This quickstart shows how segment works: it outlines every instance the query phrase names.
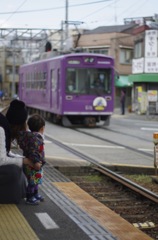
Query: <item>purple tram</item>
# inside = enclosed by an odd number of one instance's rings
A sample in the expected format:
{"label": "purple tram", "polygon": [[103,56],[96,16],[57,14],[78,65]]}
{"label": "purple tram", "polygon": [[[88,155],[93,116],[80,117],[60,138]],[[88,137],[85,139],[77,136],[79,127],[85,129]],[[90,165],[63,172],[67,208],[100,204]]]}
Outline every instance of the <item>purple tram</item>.
{"label": "purple tram", "polygon": [[110,116],[112,115],[114,108],[114,58],[100,54],[80,53],[72,53],[41,60],[27,64],[21,66],[19,72],[19,98],[25,102],[29,110],[29,113],[38,112],[47,119],[51,119],[55,123],[59,123],[65,126],[69,127],[77,125],[88,126],[109,125],[110,121]]}

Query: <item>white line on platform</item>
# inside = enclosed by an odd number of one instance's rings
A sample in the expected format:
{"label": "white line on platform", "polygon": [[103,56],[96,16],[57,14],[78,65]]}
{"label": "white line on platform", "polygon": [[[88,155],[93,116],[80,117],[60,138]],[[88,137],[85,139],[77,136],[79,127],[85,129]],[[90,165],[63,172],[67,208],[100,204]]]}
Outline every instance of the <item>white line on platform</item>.
{"label": "white line on platform", "polygon": [[141,127],[141,130],[150,131],[158,131],[158,128],[153,128]]}
{"label": "white line on platform", "polygon": [[116,146],[102,145],[97,145],[85,144],[81,144],[69,143],[65,143],[65,142],[62,144],[76,146],[86,147],[90,147],[94,148],[92,147],[105,148],[112,148],[117,149],[115,148],[120,149],[125,149],[125,147],[120,146]]}
{"label": "white line on platform", "polygon": [[137,150],[149,152],[153,152],[153,149],[148,149],[138,148]]}
{"label": "white line on platform", "polygon": [[35,213],[35,214],[46,229],[56,229],[60,227],[52,220],[52,218],[46,213]]}

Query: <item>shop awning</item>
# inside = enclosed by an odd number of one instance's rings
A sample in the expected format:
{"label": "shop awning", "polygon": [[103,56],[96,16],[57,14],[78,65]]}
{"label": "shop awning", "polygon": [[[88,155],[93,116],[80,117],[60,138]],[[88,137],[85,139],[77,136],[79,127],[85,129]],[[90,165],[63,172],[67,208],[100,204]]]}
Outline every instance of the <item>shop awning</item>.
{"label": "shop awning", "polygon": [[128,76],[122,76],[120,75],[118,79],[115,80],[115,86],[118,87],[132,87],[133,83],[130,81],[129,80]]}
{"label": "shop awning", "polygon": [[129,80],[132,82],[158,82],[158,74],[154,73],[156,74],[152,73],[145,73],[141,74],[135,74],[129,75]]}

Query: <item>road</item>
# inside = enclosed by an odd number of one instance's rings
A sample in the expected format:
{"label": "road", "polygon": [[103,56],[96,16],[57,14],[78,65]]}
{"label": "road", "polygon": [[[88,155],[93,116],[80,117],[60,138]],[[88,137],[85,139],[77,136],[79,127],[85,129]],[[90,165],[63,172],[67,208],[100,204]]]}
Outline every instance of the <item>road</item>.
{"label": "road", "polygon": [[46,155],[51,156],[63,158],[76,158],[76,156],[61,148],[56,146],[51,142],[51,138],[59,141],[63,144],[92,158],[99,162],[106,164],[122,164],[143,166],[152,167],[154,162],[153,149],[154,146],[153,141],[153,132],[156,132],[157,128],[157,122],[146,121],[135,119],[123,118],[119,117],[115,117],[111,119],[111,123],[109,127],[105,128],[79,128],[75,129],[65,128],[61,126],[51,124],[47,122],[46,127],[46,140],[49,135],[49,140],[46,144]]}

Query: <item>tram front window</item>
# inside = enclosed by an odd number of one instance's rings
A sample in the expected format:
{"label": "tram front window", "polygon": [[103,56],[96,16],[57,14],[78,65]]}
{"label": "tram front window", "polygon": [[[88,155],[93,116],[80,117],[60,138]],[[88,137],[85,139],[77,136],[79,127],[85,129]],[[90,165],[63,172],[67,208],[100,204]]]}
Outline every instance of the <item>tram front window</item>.
{"label": "tram front window", "polygon": [[94,69],[90,68],[90,69],[69,68],[68,70],[67,68],[66,88],[66,93],[70,93],[74,94],[77,93],[78,95],[87,94],[87,95],[94,94],[100,94],[98,95],[109,93],[111,92],[111,70],[109,69],[103,69],[97,68],[99,69]]}

